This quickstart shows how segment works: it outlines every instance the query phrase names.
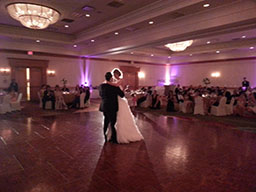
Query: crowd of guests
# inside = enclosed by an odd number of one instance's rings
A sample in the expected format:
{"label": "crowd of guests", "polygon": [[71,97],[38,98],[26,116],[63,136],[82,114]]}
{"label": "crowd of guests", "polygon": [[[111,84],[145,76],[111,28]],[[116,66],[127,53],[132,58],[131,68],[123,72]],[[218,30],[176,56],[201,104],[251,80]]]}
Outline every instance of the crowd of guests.
{"label": "crowd of guests", "polygon": [[[171,112],[176,112],[180,111],[186,113],[190,113],[206,115],[211,114],[213,108],[220,106],[220,102],[224,101],[226,105],[232,105],[232,113],[227,113],[224,115],[232,115],[247,116],[251,114],[256,114],[256,87],[251,89],[248,82],[245,77],[241,87],[234,89],[230,90],[224,87],[222,88],[217,86],[206,87],[208,86],[196,86],[182,87],[178,85],[169,90],[168,93],[163,94],[158,94],[156,90],[152,90],[152,87],[144,88],[144,87],[139,91],[143,91],[145,94],[137,99],[137,106],[149,108],[154,109],[166,108],[166,111]],[[199,113],[195,113],[195,109],[197,100],[201,100],[202,104],[203,112]]]}
{"label": "crowd of guests", "polygon": [[[52,88],[48,85],[42,85],[39,94],[40,94],[40,98],[42,102],[42,108],[44,109],[46,108],[46,104],[47,102],[51,102],[51,107],[54,111],[56,107],[58,109],[78,108],[83,108],[84,106],[85,105],[81,106],[81,103],[84,104],[88,103],[90,98],[90,88],[82,85],[81,86],[77,85],[74,90],[71,90],[64,85],[62,88],[58,85],[57,85],[53,88]],[[73,99],[71,101],[67,102],[65,101],[64,96],[65,95],[71,95]]]}

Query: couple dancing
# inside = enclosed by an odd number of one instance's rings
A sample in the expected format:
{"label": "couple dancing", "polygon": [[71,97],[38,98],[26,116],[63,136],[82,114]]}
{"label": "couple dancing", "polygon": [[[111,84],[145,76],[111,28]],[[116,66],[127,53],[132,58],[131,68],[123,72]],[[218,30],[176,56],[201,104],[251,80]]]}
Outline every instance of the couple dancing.
{"label": "couple dancing", "polygon": [[[124,97],[124,93],[121,86],[122,77],[122,73],[119,69],[115,69],[111,72],[107,72],[105,75],[105,82],[100,85],[99,92],[102,99],[100,106],[100,111],[103,112],[104,117],[103,134],[104,132],[105,141],[109,141],[115,143],[127,143],[132,142],[139,141],[143,139],[143,137],[137,127],[134,118],[127,101]],[[108,130],[109,124],[111,128]]]}

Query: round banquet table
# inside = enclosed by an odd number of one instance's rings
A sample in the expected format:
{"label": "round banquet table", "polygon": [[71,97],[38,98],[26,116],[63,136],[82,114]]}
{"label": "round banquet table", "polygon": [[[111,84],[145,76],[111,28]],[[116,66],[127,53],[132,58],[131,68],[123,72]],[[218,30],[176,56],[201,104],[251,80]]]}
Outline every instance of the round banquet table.
{"label": "round banquet table", "polygon": [[71,93],[68,93],[64,94],[63,92],[63,97],[66,104],[69,104],[73,102],[75,98],[75,95]]}

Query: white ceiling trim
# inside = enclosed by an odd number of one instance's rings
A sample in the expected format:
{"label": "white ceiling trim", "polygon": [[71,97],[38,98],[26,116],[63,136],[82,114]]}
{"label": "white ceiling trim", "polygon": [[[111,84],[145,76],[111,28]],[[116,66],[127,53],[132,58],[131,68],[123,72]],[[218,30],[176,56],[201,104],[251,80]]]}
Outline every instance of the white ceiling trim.
{"label": "white ceiling trim", "polygon": [[173,12],[182,8],[205,1],[203,0],[169,0],[165,1],[159,0],[152,4],[150,4],[142,8],[138,9],[134,11],[102,24],[90,29],[84,31],[78,34],[77,33],[77,37],[76,42],[86,41],[105,34],[122,29],[135,24],[152,19],[153,18],[160,16],[167,13]]}
{"label": "white ceiling trim", "polygon": [[256,22],[256,4],[251,1],[238,1],[232,4],[232,6],[228,5],[222,6],[217,9],[213,9],[209,11],[183,17],[174,21],[152,26],[151,30],[146,29],[137,31],[131,35],[127,35],[124,37],[117,38],[112,38],[104,42],[105,43],[91,45],[88,49],[82,51],[83,55],[105,54],[115,52],[114,48],[115,50],[117,47],[119,52],[123,50],[129,51],[133,49],[155,45],[161,43],[172,42],[186,40],[191,39],[200,38],[206,35],[217,33],[222,30],[225,30],[225,34],[234,28],[231,27],[237,27],[237,29],[247,26]]}

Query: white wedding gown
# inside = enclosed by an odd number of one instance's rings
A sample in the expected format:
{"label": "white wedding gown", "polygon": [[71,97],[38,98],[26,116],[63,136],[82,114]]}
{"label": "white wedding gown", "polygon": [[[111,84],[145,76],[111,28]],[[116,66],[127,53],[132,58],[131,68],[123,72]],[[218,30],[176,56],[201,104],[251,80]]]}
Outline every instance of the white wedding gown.
{"label": "white wedding gown", "polygon": [[[128,143],[142,140],[143,138],[137,126],[133,115],[128,104],[128,102],[126,98],[122,98],[118,96],[118,101],[119,109],[117,113],[116,131],[117,135],[117,139],[118,143]],[[111,136],[111,129],[108,129],[108,138],[112,137]]]}

